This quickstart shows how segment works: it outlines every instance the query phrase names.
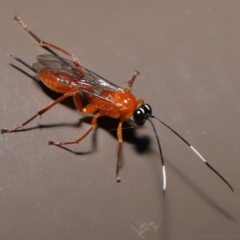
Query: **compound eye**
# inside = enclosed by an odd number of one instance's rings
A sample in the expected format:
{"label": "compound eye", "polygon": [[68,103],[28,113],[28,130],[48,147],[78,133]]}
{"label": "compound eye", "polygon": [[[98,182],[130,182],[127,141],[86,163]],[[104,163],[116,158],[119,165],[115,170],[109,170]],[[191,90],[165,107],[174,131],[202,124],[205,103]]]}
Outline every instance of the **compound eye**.
{"label": "compound eye", "polygon": [[146,116],[151,116],[152,114],[152,109],[150,105],[148,104],[144,104],[140,107],[143,109]]}
{"label": "compound eye", "polygon": [[141,108],[143,107],[140,107],[134,111],[133,116],[134,122],[139,125],[143,125],[145,123],[146,119],[145,113],[143,109]]}

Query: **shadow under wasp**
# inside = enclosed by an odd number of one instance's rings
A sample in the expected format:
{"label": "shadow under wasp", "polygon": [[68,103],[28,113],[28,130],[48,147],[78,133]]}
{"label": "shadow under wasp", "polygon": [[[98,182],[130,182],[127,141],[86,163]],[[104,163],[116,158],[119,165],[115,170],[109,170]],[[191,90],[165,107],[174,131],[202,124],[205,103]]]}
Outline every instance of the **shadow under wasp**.
{"label": "shadow under wasp", "polygon": [[[118,147],[116,169],[116,181],[120,182],[119,172],[120,158],[123,140],[122,133],[122,127],[123,123],[133,117],[134,122],[138,125],[144,125],[147,119],[149,121],[153,129],[157,141],[162,168],[163,186],[163,206],[165,198],[167,179],[163,155],[158,135],[152,119],[156,119],[182,140],[215,174],[225,182],[232,191],[234,191],[232,186],[228,182],[218,171],[214,169],[196,149],[174,130],[161,120],[152,114],[152,110],[150,105],[145,103],[142,98],[138,99],[131,93],[131,88],[139,72],[136,72],[127,83],[127,87],[122,88],[101,77],[97,74],[81,65],[79,61],[74,55],[63,49],[50,43],[43,41],[31,31],[27,27],[20,17],[16,16],[15,19],[20,25],[29,34],[37,41],[40,46],[56,50],[70,57],[70,60],[55,55],[45,54],[36,56],[38,61],[31,66],[19,58],[11,54],[10,56],[35,72],[39,78],[47,87],[53,91],[63,94],[53,102],[41,110],[25,122],[15,127],[1,129],[1,133],[8,133],[13,132],[23,127],[37,117],[40,116],[65,99],[69,97],[73,97],[76,108],[82,113],[89,114],[93,114],[91,122],[91,127],[86,133],[76,140],[68,142],[64,142],[48,141],[49,145],[53,145],[60,146],[79,143],[85,138],[96,128],[98,117],[107,116],[115,119],[119,119],[117,130],[117,136],[119,144]],[[80,94],[84,96],[88,103],[83,106],[80,96]]]}

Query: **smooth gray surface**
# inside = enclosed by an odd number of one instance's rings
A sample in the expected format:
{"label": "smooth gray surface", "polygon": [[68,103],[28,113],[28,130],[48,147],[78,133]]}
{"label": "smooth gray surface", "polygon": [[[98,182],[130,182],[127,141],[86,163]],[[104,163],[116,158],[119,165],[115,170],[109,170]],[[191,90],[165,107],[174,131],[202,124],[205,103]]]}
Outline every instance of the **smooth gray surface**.
{"label": "smooth gray surface", "polygon": [[[240,1],[143,1],[139,0],[125,1],[58,1],[46,0],[38,1],[10,0],[0,4],[0,66],[1,74],[0,101],[1,105],[0,128],[14,126],[22,122],[52,101],[51,94],[46,93],[30,77],[11,66],[10,63],[33,75],[29,70],[12,60],[7,54],[13,53],[29,63],[36,62],[36,56],[47,51],[34,45],[34,40],[27,35],[13,19],[16,14],[20,15],[30,28],[43,39],[55,44],[75,54],[83,65],[122,87],[135,70],[139,70],[141,74],[134,83],[133,92],[138,98],[143,97],[153,108],[154,114],[170,125],[196,147],[217,170],[223,174],[236,190],[234,194],[176,137],[158,123],[155,124],[160,136],[167,169],[168,184],[164,223],[159,235],[151,233],[140,237],[137,232],[142,224],[153,222],[158,226],[162,201],[162,182],[159,156],[153,132],[149,124],[142,128],[135,129],[136,139],[124,143],[122,152],[123,164],[120,174],[122,181],[119,185],[115,181],[115,172],[117,139],[108,131],[98,127],[95,135],[90,136],[78,146],[69,146],[71,150],[88,154],[76,155],[63,149],[47,145],[47,140],[74,140],[90,127],[86,121],[77,127],[72,126],[82,117],[79,113],[66,105],[60,104],[45,115],[31,123],[28,127],[34,127],[40,124],[55,124],[51,127],[1,135],[0,162],[0,239],[36,239],[82,239],[86,240],[127,239],[161,239],[234,240],[240,239],[240,195],[239,181],[240,160],[239,148],[240,136],[239,132],[240,106],[239,88],[240,70]],[[143,153],[137,153],[135,140],[148,136],[151,141],[148,151]],[[94,149],[93,136],[97,139]],[[57,126],[58,122],[65,126]]]}

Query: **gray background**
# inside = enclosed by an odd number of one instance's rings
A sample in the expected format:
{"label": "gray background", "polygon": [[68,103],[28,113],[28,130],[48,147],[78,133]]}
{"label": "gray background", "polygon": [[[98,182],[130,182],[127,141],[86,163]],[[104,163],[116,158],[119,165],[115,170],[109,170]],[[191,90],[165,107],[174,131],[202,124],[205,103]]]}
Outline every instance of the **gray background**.
{"label": "gray background", "polygon": [[[7,54],[13,53],[29,63],[36,62],[36,56],[47,51],[33,44],[34,40],[27,35],[13,19],[17,13],[38,36],[75,54],[84,65],[122,87],[135,70],[142,72],[134,84],[133,93],[139,98],[144,98],[153,108],[154,114],[169,124],[197,148],[209,161],[234,186],[235,194],[199,160],[188,147],[169,131],[156,122],[166,162],[168,183],[164,224],[159,235],[152,233],[140,237],[137,233],[142,224],[152,222],[158,226],[162,201],[162,184],[160,163],[156,142],[150,125],[132,130],[134,137],[124,142],[122,155],[123,163],[120,173],[122,181],[119,185],[115,181],[115,172],[117,140],[113,132],[100,127],[96,132],[79,145],[68,147],[77,154],[47,144],[47,140],[73,140],[85,132],[89,127],[88,121],[77,124],[82,116],[68,104],[60,104],[27,127],[37,127],[39,123],[46,127],[15,133],[1,135],[0,156],[0,239],[82,239],[86,240],[127,239],[188,239],[207,240],[240,239],[239,147],[240,103],[239,93],[240,65],[240,1],[145,1],[141,0],[121,1],[67,1],[63,0],[19,1],[8,0],[1,4],[0,13],[0,65],[1,77],[0,98],[1,114],[0,118],[1,128],[8,127],[21,123],[53,100],[54,96],[34,81],[30,70],[12,60]],[[145,152],[139,153],[135,148],[142,147],[138,142],[143,138],[150,142]],[[30,74],[30,77],[10,65],[11,63]]]}

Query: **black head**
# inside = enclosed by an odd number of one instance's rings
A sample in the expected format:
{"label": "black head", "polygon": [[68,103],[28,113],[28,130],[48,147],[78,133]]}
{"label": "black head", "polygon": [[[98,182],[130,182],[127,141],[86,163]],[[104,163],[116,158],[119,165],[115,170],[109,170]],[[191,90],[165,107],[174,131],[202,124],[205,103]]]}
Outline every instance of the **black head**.
{"label": "black head", "polygon": [[134,111],[133,115],[133,119],[135,123],[139,125],[143,125],[148,118],[151,117],[152,117],[152,109],[150,105],[148,104],[144,104],[139,107],[139,108]]}

